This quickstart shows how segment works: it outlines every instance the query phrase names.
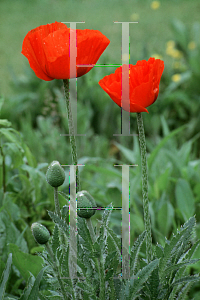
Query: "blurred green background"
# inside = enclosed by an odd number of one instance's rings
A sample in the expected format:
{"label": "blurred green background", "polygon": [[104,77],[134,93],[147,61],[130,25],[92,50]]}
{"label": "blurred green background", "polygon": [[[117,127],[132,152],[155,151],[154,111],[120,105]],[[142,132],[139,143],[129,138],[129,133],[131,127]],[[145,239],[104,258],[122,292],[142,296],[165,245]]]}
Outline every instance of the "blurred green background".
{"label": "blurred green background", "polygon": [[[0,110],[0,140],[1,144],[0,163],[0,226],[2,241],[0,249],[0,278],[9,252],[8,242],[15,243],[24,253],[35,253],[37,246],[31,234],[30,228],[32,223],[38,221],[45,225],[52,232],[53,224],[46,210],[54,211],[53,191],[46,181],[45,174],[48,166],[53,160],[57,160],[62,164],[72,164],[71,151],[68,137],[61,137],[60,133],[68,133],[66,110],[63,92],[62,80],[44,81],[37,78],[29,66],[28,60],[21,54],[22,42],[28,31],[41,25],[58,21],[85,21],[85,24],[77,24],[77,29],[98,29],[110,39],[110,44],[100,58],[97,64],[121,64],[121,25],[112,21],[139,21],[139,24],[130,24],[130,63],[134,64],[139,60],[153,56],[164,60],[165,66],[160,85],[160,91],[157,101],[148,109],[149,114],[143,113],[147,147],[150,208],[154,246],[157,242],[162,245],[186,220],[195,214],[197,221],[197,237],[200,238],[200,99],[200,27],[199,18],[200,4],[199,0],[125,1],[114,0],[100,1],[32,0],[26,1],[0,0]],[[76,137],[79,163],[86,166],[80,169],[82,189],[88,190],[95,199],[98,205],[105,208],[111,201],[115,207],[121,207],[121,170],[113,164],[136,164],[140,166],[130,168],[130,204],[131,244],[144,229],[141,184],[140,151],[137,137],[117,137],[112,134],[120,133],[121,123],[121,110],[100,87],[98,83],[101,78],[115,71],[116,67],[103,68],[95,67],[87,74],[78,79],[78,133],[87,133],[87,137]],[[25,285],[15,267],[7,290],[15,296],[19,295]],[[121,212],[114,211],[111,216],[111,226],[117,234],[121,236]],[[59,195],[61,206],[65,205],[69,186],[69,173],[66,167],[66,180],[60,191],[64,193]],[[131,113],[131,133],[137,133],[136,115]],[[200,299],[200,290],[197,284],[188,299]],[[102,212],[98,211],[92,219],[93,224],[99,226],[97,220],[101,220]],[[189,269],[190,274],[200,272],[200,263]],[[12,289],[12,281],[18,283]],[[200,257],[200,250],[195,256]]]}

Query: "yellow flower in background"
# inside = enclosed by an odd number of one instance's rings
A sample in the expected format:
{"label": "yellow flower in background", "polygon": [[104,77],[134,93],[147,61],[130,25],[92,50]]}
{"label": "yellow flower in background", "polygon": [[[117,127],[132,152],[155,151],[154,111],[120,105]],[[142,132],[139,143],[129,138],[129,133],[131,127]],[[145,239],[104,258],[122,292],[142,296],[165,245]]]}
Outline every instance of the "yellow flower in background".
{"label": "yellow flower in background", "polygon": [[158,1],[152,1],[151,4],[151,8],[154,10],[158,9],[160,6],[160,2]]}
{"label": "yellow flower in background", "polygon": [[175,42],[173,40],[169,40],[167,43],[167,48],[174,48],[175,46]]}
{"label": "yellow flower in background", "polygon": [[177,49],[175,47],[175,42],[172,40],[171,40],[167,42],[166,54],[174,58],[177,58],[178,59],[182,57],[183,55],[183,53]]}
{"label": "yellow flower in background", "polygon": [[179,82],[181,79],[181,74],[177,74],[179,73],[175,74],[172,76],[172,81],[175,82]]}
{"label": "yellow flower in background", "polygon": [[196,47],[196,43],[194,41],[190,41],[192,42],[189,42],[188,47],[189,50],[194,50]]}
{"label": "yellow flower in background", "polygon": [[139,14],[135,13],[134,12],[131,16],[131,20],[134,21],[138,21],[139,19]]}
{"label": "yellow flower in background", "polygon": [[183,56],[182,52],[176,49],[172,50],[174,51],[171,51],[170,55],[171,57],[179,59],[180,58]]}
{"label": "yellow flower in background", "polygon": [[181,63],[177,61],[178,62],[174,62],[173,67],[175,69],[180,69],[181,65]]}
{"label": "yellow flower in background", "polygon": [[156,59],[161,59],[162,61],[163,57],[162,56],[156,53],[154,54],[152,54],[151,57],[154,57]]}

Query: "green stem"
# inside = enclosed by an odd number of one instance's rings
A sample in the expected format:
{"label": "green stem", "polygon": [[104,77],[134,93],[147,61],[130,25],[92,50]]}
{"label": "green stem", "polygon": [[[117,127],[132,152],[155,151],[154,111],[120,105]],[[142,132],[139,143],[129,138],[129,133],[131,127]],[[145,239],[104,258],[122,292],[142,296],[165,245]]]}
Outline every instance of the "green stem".
{"label": "green stem", "polygon": [[58,187],[54,187],[54,195],[55,209],[57,215],[61,218],[60,209],[60,207],[58,197]]}
{"label": "green stem", "polygon": [[[55,210],[57,215],[61,218],[60,207],[58,197],[58,187],[54,187],[54,194]],[[61,230],[60,233],[61,242],[63,246],[65,245],[66,245],[65,241],[65,237],[63,232]],[[63,251],[64,251],[64,247],[63,247]]]}
{"label": "green stem", "polygon": [[143,203],[144,217],[144,221],[146,233],[146,253],[148,264],[152,259],[152,244],[151,229],[151,225],[149,209],[148,192],[148,174],[147,169],[146,150],[146,146],[144,129],[142,115],[141,113],[137,113],[137,120],[139,136],[140,149],[141,153],[141,157],[142,175],[142,185]]}
{"label": "green stem", "polygon": [[[71,105],[69,99],[69,79],[65,79],[63,80],[64,86],[64,91],[66,102],[68,118],[69,133],[70,137],[70,141],[72,156],[73,164],[76,165],[77,165],[77,157],[76,142],[74,132],[73,115],[72,117]],[[78,167],[76,167],[76,175],[77,191],[80,191],[80,180]]]}

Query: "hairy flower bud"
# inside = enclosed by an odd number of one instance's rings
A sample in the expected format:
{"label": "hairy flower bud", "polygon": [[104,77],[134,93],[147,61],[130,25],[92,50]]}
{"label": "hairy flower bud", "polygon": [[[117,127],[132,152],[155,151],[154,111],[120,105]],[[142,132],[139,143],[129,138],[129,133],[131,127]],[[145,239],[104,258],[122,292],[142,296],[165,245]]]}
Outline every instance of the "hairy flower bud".
{"label": "hairy flower bud", "polygon": [[77,193],[77,213],[79,217],[85,218],[89,218],[95,214],[97,205],[96,204],[94,198],[86,191],[81,191]]}
{"label": "hairy flower bud", "polygon": [[33,223],[31,227],[32,233],[34,237],[35,240],[40,244],[46,244],[48,241],[50,237],[50,234],[47,228],[39,223],[35,222],[37,223]]}
{"label": "hairy flower bud", "polygon": [[53,187],[58,187],[62,185],[64,183],[65,179],[65,174],[64,169],[63,169],[58,161],[53,161],[49,166],[47,170],[46,177],[48,183]]}

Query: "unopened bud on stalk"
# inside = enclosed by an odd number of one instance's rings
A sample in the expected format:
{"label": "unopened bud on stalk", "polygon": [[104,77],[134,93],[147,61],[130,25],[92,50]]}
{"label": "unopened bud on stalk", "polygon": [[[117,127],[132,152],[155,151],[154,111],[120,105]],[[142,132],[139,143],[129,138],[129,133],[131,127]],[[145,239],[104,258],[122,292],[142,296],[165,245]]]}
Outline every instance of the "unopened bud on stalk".
{"label": "unopened bud on stalk", "polygon": [[32,233],[34,237],[35,240],[40,244],[46,244],[48,241],[50,237],[50,234],[46,227],[42,225],[41,224],[36,222],[37,223],[33,223],[31,227]]}
{"label": "unopened bud on stalk", "polygon": [[94,199],[88,192],[83,190],[77,193],[77,213],[79,217],[85,218],[89,218],[95,214],[97,205],[96,204]]}
{"label": "unopened bud on stalk", "polygon": [[46,177],[48,183],[53,187],[58,187],[62,185],[64,183],[65,179],[65,174],[64,169],[63,169],[58,161],[53,161],[49,166],[47,170]]}

